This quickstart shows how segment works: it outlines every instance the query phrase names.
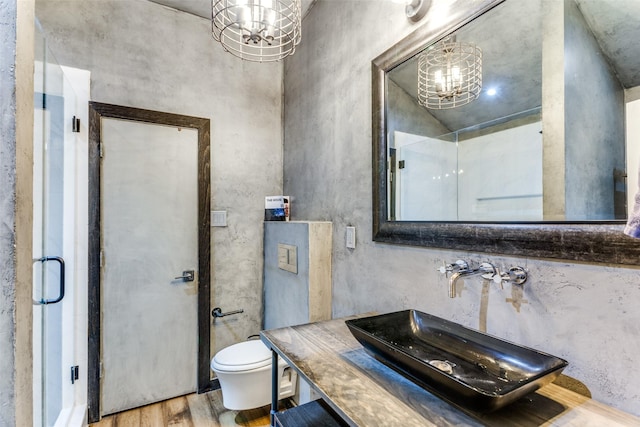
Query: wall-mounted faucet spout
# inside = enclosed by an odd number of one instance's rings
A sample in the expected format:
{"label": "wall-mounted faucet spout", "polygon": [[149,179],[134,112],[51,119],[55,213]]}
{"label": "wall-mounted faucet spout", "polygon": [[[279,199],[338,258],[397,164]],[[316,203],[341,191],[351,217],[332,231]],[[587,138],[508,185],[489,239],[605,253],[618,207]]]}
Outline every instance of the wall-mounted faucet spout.
{"label": "wall-mounted faucet spout", "polygon": [[487,262],[483,262],[478,269],[473,269],[461,270],[453,273],[449,279],[449,298],[455,298],[456,294],[456,283],[458,279],[462,276],[471,276],[482,275],[483,278],[489,280],[495,280],[496,276],[501,282],[501,278],[498,274],[497,270],[493,264]]}

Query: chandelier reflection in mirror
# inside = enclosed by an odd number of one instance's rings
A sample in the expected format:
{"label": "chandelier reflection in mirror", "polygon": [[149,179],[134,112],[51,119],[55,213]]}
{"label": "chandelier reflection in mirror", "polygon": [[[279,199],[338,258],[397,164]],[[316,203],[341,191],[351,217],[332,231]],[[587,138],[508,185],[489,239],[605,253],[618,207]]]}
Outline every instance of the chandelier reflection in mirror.
{"label": "chandelier reflection in mirror", "polygon": [[212,34],[215,40],[220,42],[226,51],[242,59],[257,62],[268,62],[280,60],[294,53],[295,49],[301,39],[301,0],[212,0]]}
{"label": "chandelier reflection in mirror", "polygon": [[455,35],[432,46],[418,58],[418,103],[430,109],[448,109],[458,107],[469,103],[478,97],[482,88],[482,51],[475,44],[456,42]]}

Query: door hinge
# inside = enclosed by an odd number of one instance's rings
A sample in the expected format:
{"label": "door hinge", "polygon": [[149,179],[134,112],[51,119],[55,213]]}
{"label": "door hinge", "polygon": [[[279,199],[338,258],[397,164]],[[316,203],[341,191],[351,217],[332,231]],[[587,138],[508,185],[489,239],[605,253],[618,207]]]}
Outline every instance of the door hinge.
{"label": "door hinge", "polygon": [[99,157],[102,158],[103,158],[104,154],[103,149],[103,144],[101,143],[99,144],[98,145],[98,149]]}
{"label": "door hinge", "polygon": [[100,250],[99,259],[99,267],[102,268],[104,264],[104,251],[102,250]]}
{"label": "door hinge", "polygon": [[75,116],[73,116],[72,121],[72,132],[75,133],[79,133],[80,131],[80,119]]}
{"label": "door hinge", "polygon": [[401,160],[400,162],[399,160],[398,168],[400,169],[404,169],[405,167],[405,160]]}
{"label": "door hinge", "polygon": [[79,366],[77,365],[70,367],[71,373],[71,377],[70,375],[71,381],[71,383],[74,384],[77,379],[78,381],[79,377]]}
{"label": "door hinge", "polygon": [[103,367],[103,363],[104,362],[100,361],[99,366],[99,378],[103,378],[104,371]]}

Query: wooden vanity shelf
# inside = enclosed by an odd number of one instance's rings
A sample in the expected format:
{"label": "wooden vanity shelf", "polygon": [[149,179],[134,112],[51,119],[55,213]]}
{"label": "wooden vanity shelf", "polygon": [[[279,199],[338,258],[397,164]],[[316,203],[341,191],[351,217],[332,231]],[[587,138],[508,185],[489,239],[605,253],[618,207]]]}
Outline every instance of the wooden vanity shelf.
{"label": "wooden vanity shelf", "polygon": [[343,427],[347,425],[323,400],[316,400],[275,414],[275,427]]}
{"label": "wooden vanity shelf", "polygon": [[274,425],[280,427],[331,427],[335,426],[370,427],[393,427],[516,426],[534,427],[551,425],[555,427],[584,425],[614,427],[640,426],[640,418],[613,408],[553,383],[548,384],[501,409],[488,413],[478,413],[450,404],[372,357],[365,350],[348,330],[345,320],[374,315],[365,313],[361,315],[270,330],[260,331],[262,341],[279,356],[283,358],[314,391],[320,395],[321,399],[274,415]]}

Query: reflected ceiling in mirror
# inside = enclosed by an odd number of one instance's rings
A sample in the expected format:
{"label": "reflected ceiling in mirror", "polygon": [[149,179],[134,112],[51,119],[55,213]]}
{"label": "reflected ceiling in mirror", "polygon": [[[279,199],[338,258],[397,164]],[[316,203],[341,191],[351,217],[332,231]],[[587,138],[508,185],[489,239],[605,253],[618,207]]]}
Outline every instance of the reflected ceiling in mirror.
{"label": "reflected ceiling in mirror", "polygon": [[[631,95],[640,84],[640,48],[631,16],[640,16],[640,3],[636,0],[571,0],[551,2],[507,0],[449,34],[445,33],[428,43],[414,55],[389,68],[385,74],[387,186],[387,219],[391,221],[511,221],[521,222],[614,220],[626,218],[625,104],[637,98]],[[458,42],[472,43],[482,50],[482,89],[478,98],[466,105],[448,109],[430,109],[418,104],[418,59],[421,54],[437,47],[437,42],[453,34]]]}

